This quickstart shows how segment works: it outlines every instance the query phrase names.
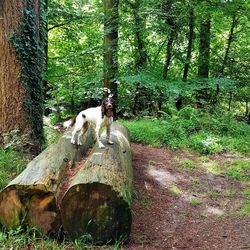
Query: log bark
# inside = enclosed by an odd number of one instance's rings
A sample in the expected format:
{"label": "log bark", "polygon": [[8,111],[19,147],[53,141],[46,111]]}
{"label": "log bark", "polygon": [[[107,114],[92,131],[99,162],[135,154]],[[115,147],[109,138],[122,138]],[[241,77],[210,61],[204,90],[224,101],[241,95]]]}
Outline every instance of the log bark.
{"label": "log bark", "polygon": [[29,163],[26,169],[3,189],[0,194],[0,223],[8,229],[16,228],[23,223],[28,223],[29,226],[39,228],[44,234],[56,233],[61,225],[60,218],[60,212],[57,203],[57,198],[61,184],[66,176],[66,172],[68,168],[73,168],[76,162],[80,160],[90,147],[94,145],[95,138],[93,129],[89,129],[83,138],[83,146],[75,146],[70,143],[71,134],[71,130],[65,133],[59,140],[59,141],[49,147]]}
{"label": "log bark", "polygon": [[111,129],[111,139],[115,144],[107,146],[103,149],[99,149],[96,144],[91,154],[82,166],[77,174],[73,179],[69,187],[62,200],[61,205],[62,222],[64,229],[72,240],[84,235],[91,235],[93,242],[98,243],[105,243],[120,239],[127,239],[129,235],[131,227],[131,200],[132,178],[132,169],[131,150],[129,142],[129,137],[127,129],[121,125],[114,123]]}

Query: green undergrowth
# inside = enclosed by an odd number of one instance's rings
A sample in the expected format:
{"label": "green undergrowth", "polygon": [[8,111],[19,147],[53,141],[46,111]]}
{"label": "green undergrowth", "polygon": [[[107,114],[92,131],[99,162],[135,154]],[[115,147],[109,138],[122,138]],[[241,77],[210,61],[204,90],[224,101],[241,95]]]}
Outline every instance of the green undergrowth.
{"label": "green undergrowth", "polygon": [[231,113],[222,112],[215,114],[202,113],[190,107],[186,107],[179,111],[172,112],[171,114],[165,114],[161,119],[153,118],[141,118],[133,120],[121,120],[122,123],[129,128],[132,137],[132,141],[146,144],[157,147],[166,146],[174,150],[182,148],[183,149],[191,149],[202,154],[211,154],[225,152],[230,152],[242,154],[250,154],[250,126],[243,122],[236,121]]}
{"label": "green undergrowth", "polygon": [[243,182],[246,183],[250,183],[250,164],[249,160],[237,159],[229,160],[218,162],[214,161],[210,161],[204,164],[203,165],[204,168],[209,172],[215,175],[223,175],[231,178],[237,181]]}
{"label": "green undergrowth", "polygon": [[35,229],[30,229],[24,230],[18,227],[17,229],[6,232],[3,230],[0,231],[0,250],[8,250],[12,249],[19,250],[30,249],[43,250],[47,249],[52,250],[94,250],[92,249],[101,250],[112,250],[121,249],[121,243],[123,242],[117,241],[114,245],[100,246],[95,246],[88,241],[87,237],[82,237],[78,239],[73,241],[65,240],[61,239],[60,241],[58,240],[49,238],[42,235]]}
{"label": "green undergrowth", "polygon": [[25,156],[22,151],[15,151],[10,148],[8,149],[4,149],[0,148],[0,189],[4,188],[10,180],[11,180],[17,175],[25,168],[28,161],[28,160]]}

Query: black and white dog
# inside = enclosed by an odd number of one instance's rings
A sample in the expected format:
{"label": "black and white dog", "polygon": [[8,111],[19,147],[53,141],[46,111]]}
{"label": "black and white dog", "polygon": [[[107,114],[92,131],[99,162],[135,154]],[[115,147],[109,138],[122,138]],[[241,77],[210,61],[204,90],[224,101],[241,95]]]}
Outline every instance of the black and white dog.
{"label": "black and white dog", "polygon": [[[75,125],[72,134],[71,143],[74,144],[76,143],[75,136],[76,138],[76,133],[78,133],[77,142],[78,146],[82,144],[80,139],[81,137],[87,130],[90,122],[94,123],[96,126],[95,130],[96,134],[97,142],[99,146],[99,148],[104,148],[104,146],[100,139],[100,131],[101,127],[105,126],[106,127],[107,139],[108,144],[113,144],[113,143],[110,139],[110,128],[113,121],[113,117],[115,106],[113,98],[109,97],[107,98],[106,98],[102,101],[102,105],[94,108],[89,108],[80,112],[77,116],[75,120]],[[72,125],[74,124],[69,124]]]}

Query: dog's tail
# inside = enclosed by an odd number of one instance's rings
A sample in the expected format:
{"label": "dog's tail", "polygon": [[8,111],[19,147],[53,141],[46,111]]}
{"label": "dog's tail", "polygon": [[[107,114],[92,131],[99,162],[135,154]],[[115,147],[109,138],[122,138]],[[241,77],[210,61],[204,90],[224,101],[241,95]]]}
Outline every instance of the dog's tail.
{"label": "dog's tail", "polygon": [[74,117],[68,120],[63,122],[62,124],[64,128],[68,128],[72,127],[75,123],[76,122],[76,118]]}

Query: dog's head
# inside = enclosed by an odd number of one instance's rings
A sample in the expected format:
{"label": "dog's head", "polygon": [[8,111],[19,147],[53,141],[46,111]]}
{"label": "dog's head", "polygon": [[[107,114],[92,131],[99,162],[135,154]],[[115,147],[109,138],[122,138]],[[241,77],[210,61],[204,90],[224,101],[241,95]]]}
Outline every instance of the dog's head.
{"label": "dog's head", "polygon": [[115,111],[115,102],[113,98],[112,97],[109,97],[105,98],[102,102],[102,117],[106,116],[109,117],[113,116],[113,115]]}

